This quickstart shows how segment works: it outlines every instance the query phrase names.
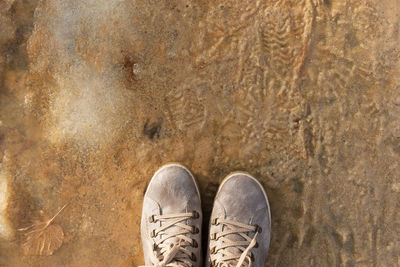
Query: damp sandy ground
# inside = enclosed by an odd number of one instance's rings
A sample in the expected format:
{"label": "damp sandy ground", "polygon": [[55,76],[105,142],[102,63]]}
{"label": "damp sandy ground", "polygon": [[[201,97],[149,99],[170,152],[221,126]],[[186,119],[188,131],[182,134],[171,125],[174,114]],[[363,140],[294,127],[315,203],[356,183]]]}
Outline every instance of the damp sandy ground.
{"label": "damp sandy ground", "polygon": [[272,215],[272,242],[266,266],[400,266],[400,3],[396,0],[373,1],[359,0],[236,0],[224,1],[58,0],[48,1],[26,0],[2,0],[0,8],[0,266],[137,266],[143,263],[139,234],[139,222],[144,191],[154,171],[163,164],[172,161],[186,164],[198,179],[202,193],[204,211],[209,214],[219,182],[231,171],[242,170],[252,173],[264,186],[269,196]]}

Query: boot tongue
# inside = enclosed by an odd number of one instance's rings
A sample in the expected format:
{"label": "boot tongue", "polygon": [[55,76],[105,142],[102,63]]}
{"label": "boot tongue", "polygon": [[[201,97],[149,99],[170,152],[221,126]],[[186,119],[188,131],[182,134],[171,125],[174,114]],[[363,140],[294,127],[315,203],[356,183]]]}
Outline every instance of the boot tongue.
{"label": "boot tongue", "polygon": [[[233,266],[236,266],[238,260],[243,251],[236,247],[228,247],[230,248],[226,248],[225,250],[233,254],[238,256],[238,259],[236,260],[229,261],[228,263]],[[231,234],[224,236],[228,239],[233,242],[246,241],[246,239],[241,236],[241,235],[237,233],[238,234]],[[238,218],[232,218],[228,217],[225,219],[235,221],[239,221]],[[223,231],[228,230],[229,227],[225,225],[223,227]],[[243,248],[246,249],[247,245]],[[243,233],[247,235],[249,233]],[[234,226],[233,226],[234,228],[236,227]]]}
{"label": "boot tongue", "polygon": [[[164,215],[182,213],[186,213],[187,211],[186,205],[185,203],[181,203],[179,204],[175,203],[175,205],[171,205],[163,207],[162,214]],[[178,226],[174,225],[165,230],[166,233],[170,234],[182,231],[183,229]],[[180,240],[178,237],[171,237],[165,241],[165,244],[169,244],[178,245]],[[172,219],[165,222],[163,222],[161,226],[163,226],[171,221],[176,219]],[[182,239],[181,244],[182,244],[186,243]],[[183,224],[186,221],[182,221]]]}
{"label": "boot tongue", "polygon": [[[236,202],[235,205],[227,205],[224,203],[234,203],[230,196],[225,196],[220,199],[215,201],[214,206],[214,211],[217,216],[224,219],[236,222],[244,223],[245,224],[250,224],[252,215],[248,210],[249,209],[245,207],[241,207],[241,201]],[[230,247],[222,250],[238,256],[236,260],[225,262],[231,266],[236,266],[238,260],[243,251],[236,247]],[[235,233],[236,234],[230,234],[223,237],[233,242],[246,241],[243,237]],[[236,226],[227,226],[226,224],[217,226],[217,232],[221,232],[226,231],[231,228],[236,228]],[[220,244],[218,240],[216,244]],[[243,234],[248,234],[247,232]]]}

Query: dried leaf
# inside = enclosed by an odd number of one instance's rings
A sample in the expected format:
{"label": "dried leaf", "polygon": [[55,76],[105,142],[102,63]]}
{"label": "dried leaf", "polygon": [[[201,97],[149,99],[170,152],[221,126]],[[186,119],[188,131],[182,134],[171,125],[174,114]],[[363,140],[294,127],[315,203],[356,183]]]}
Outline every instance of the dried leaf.
{"label": "dried leaf", "polygon": [[61,227],[57,224],[52,224],[44,228],[36,229],[36,227],[25,235],[26,238],[24,243],[22,245],[24,255],[36,255],[47,256],[51,255],[62,246],[64,238],[64,233]]}
{"label": "dried leaf", "polygon": [[60,225],[54,223],[55,219],[67,205],[64,205],[52,218],[44,222],[36,223],[28,227],[22,228],[18,230],[24,232],[24,236],[25,238],[22,244],[24,255],[35,255],[46,256],[53,255],[53,253],[61,247],[64,241],[64,234],[63,230]]}

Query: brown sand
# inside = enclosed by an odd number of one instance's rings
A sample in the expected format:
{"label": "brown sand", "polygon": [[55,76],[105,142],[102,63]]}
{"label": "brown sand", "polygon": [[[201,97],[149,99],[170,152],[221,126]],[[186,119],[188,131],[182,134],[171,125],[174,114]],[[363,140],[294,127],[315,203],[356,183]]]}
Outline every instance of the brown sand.
{"label": "brown sand", "polygon": [[[175,161],[188,165],[198,179],[202,192],[204,211],[209,213],[218,184],[229,172],[236,170],[248,171],[261,181],[269,196],[272,211],[272,241],[266,266],[400,266],[400,46],[400,3],[396,0],[263,0],[198,1],[70,0],[5,0],[0,3],[0,266],[137,266],[143,263],[139,232],[140,213],[144,190],[154,171],[166,162]],[[47,220],[68,204],[40,240],[52,239],[51,256],[28,256],[25,234],[16,230]]]}

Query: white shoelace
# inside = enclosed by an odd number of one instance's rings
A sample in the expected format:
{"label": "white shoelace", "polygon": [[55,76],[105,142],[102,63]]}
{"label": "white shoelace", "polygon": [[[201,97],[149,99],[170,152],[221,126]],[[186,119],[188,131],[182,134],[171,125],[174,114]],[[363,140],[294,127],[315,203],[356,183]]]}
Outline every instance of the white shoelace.
{"label": "white shoelace", "polygon": [[[221,241],[216,246],[212,248],[210,253],[215,254],[222,254],[213,261],[213,266],[218,267],[242,267],[243,264],[248,263],[244,266],[252,267],[252,259],[249,253],[253,247],[257,245],[256,239],[261,228],[257,226],[249,225],[229,220],[218,219],[215,223],[225,225],[226,229],[219,233],[215,233],[211,234],[211,239]],[[242,236],[243,241],[232,241],[225,236],[235,234]],[[226,248],[235,248],[242,252],[241,254],[229,252]],[[246,233],[255,232],[254,237],[250,238]]]}
{"label": "white shoelace", "polygon": [[[151,222],[161,222],[161,226],[152,232],[152,238],[159,236],[163,238],[154,242],[153,251],[151,261],[153,265],[149,266],[139,266],[142,267],[192,267],[195,260],[192,252],[185,248],[188,246],[197,246],[197,242],[186,235],[192,233],[198,233],[199,230],[193,226],[187,225],[185,221],[191,218],[198,218],[198,212],[194,212],[192,213],[185,213],[162,215],[153,215],[150,219]],[[177,227],[182,230],[172,230],[173,227]],[[177,238],[180,241],[176,241]]]}

